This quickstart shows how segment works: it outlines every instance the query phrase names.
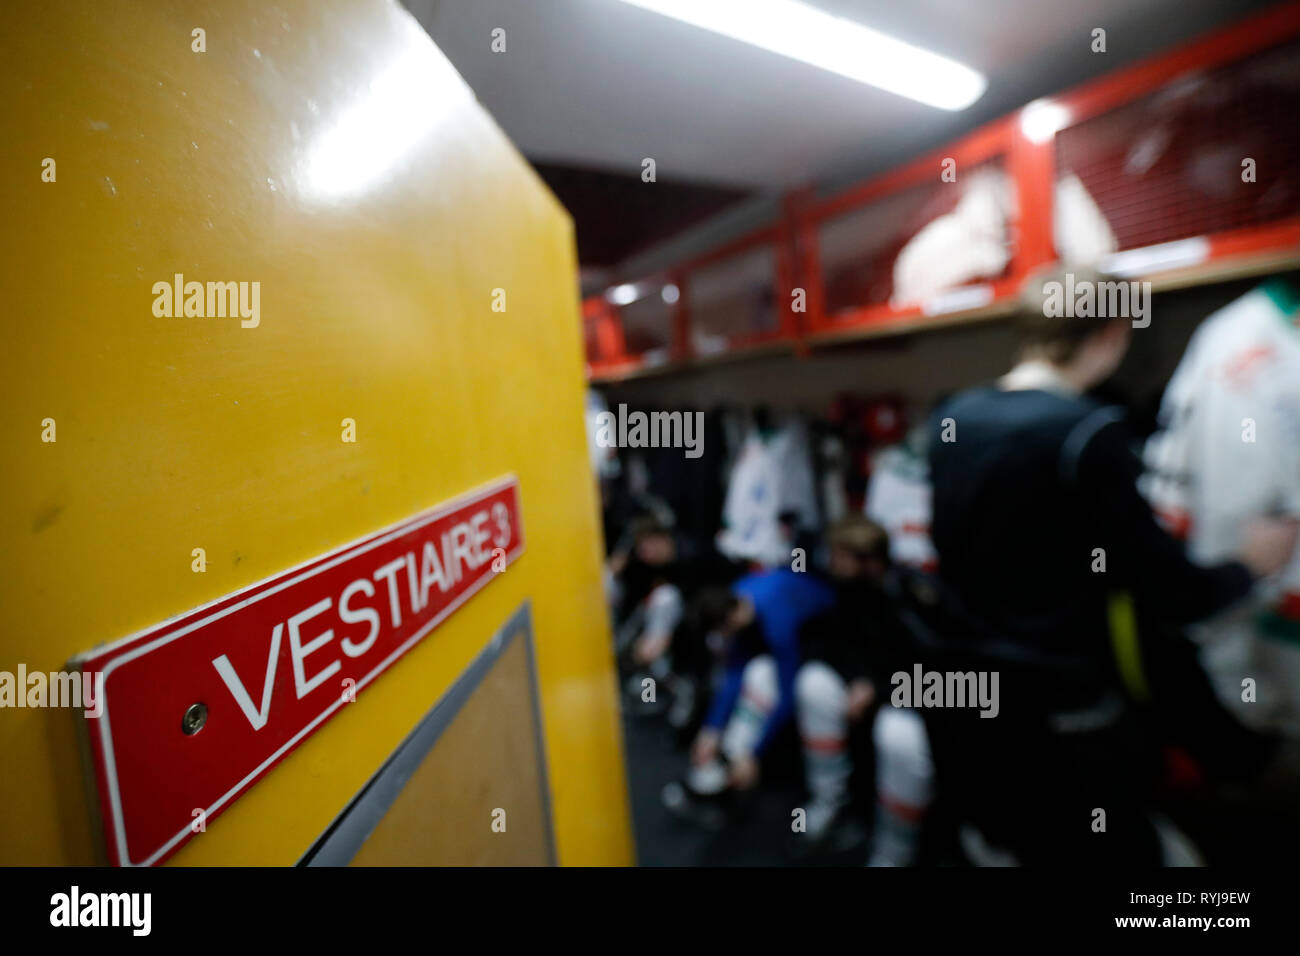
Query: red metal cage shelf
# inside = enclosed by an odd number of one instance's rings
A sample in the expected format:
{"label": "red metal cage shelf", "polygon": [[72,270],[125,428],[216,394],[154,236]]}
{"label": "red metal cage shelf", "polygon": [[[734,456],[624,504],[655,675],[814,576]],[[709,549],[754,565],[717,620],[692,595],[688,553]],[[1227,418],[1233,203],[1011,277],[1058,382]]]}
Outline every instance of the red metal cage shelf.
{"label": "red metal cage shelf", "polygon": [[[1091,244],[1105,272],[1151,280],[1158,289],[1300,266],[1300,181],[1295,175],[1300,133],[1293,116],[1300,97],[1300,3],[1289,2],[1148,61],[1123,69],[986,125],[957,141],[831,196],[817,198],[809,188],[786,194],[778,221],[652,277],[614,287],[582,304],[590,378],[604,382],[786,347],[797,352],[846,338],[903,333],[1006,314],[1027,277],[1078,250],[1059,249],[1053,226],[1063,223],[1061,245]],[[952,263],[955,284],[927,291],[924,273],[899,257],[924,226],[934,249],[974,250],[966,260]],[[1253,161],[1253,181],[1243,176],[1246,159]],[[1029,121],[1029,110],[1050,125]]]}

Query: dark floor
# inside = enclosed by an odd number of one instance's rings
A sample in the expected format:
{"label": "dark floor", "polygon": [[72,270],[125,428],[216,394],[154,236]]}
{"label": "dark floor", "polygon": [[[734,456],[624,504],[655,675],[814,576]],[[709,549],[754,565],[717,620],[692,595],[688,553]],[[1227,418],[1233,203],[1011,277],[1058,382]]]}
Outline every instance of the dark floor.
{"label": "dark floor", "polygon": [[[625,707],[623,716],[627,770],[639,864],[643,866],[862,866],[866,857],[866,845],[839,854],[797,859],[791,851],[799,839],[791,831],[792,810],[803,805],[804,798],[796,765],[778,766],[766,775],[744,811],[721,832],[713,832],[679,819],[664,808],[659,795],[665,783],[680,779],[688,763],[685,749],[678,746],[662,714],[631,716],[634,709]],[[1291,741],[1267,773],[1247,787],[1219,787],[1188,797],[1168,797],[1164,810],[1191,837],[1211,866],[1257,864],[1268,860],[1293,859],[1300,850],[1300,743]]]}
{"label": "dark floor", "polygon": [[633,717],[624,711],[627,768],[639,863],[643,866],[693,866],[862,865],[866,857],[865,845],[855,850],[809,859],[795,859],[789,849],[797,838],[792,831],[792,810],[803,805],[803,796],[798,780],[787,773],[765,781],[754,793],[745,813],[720,832],[710,832],[671,815],[660,801],[660,791],[667,782],[680,779],[687,765],[687,754],[675,745],[673,733],[661,715]]}

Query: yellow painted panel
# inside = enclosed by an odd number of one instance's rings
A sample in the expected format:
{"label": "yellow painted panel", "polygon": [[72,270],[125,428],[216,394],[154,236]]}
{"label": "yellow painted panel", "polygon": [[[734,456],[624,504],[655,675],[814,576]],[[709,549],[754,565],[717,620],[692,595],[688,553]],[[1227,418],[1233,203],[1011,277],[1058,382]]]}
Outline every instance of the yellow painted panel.
{"label": "yellow painted panel", "polygon": [[[0,49],[5,207],[0,258],[8,300],[0,362],[0,434],[5,452],[0,515],[1,669],[57,670],[74,654],[224,595],[511,471],[520,477],[527,553],[172,858],[175,864],[293,863],[516,607],[531,598],[559,861],[572,864],[627,864],[631,847],[614,681],[600,584],[597,510],[582,428],[583,375],[572,224],[413,19],[391,0],[311,0],[139,3],[128,0],[52,0],[8,9]],[[0,710],[0,863],[82,863],[94,855],[71,715],[61,710]],[[180,273],[190,280],[260,283],[258,319],[156,316],[154,286]],[[191,571],[193,548],[207,553],[207,572]],[[341,441],[345,418],[356,420],[356,443]],[[43,419],[55,420],[56,442],[42,442]],[[43,159],[54,159],[54,182],[42,181]],[[194,52],[194,29],[204,29],[205,52]],[[505,311],[493,311],[495,289],[505,292]]]}

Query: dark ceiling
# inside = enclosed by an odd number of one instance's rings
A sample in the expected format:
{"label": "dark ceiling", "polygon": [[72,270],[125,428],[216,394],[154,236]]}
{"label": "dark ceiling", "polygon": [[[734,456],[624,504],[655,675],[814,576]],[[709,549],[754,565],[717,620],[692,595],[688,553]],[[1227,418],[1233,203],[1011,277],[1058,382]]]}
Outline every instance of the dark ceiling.
{"label": "dark ceiling", "polygon": [[613,267],[629,257],[717,213],[751,194],[746,190],[670,181],[643,182],[639,173],[626,174],[554,164],[534,162],[534,167],[575,220],[579,262],[582,267],[598,269]]}

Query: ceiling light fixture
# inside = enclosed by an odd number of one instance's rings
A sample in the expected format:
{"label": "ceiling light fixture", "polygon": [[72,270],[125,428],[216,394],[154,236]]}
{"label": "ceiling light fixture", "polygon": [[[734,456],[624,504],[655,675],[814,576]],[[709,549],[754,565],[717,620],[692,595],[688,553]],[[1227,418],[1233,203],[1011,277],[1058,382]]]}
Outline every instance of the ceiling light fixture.
{"label": "ceiling light fixture", "polygon": [[625,283],[616,286],[609,290],[606,295],[607,300],[616,305],[622,306],[631,304],[642,298],[645,293],[636,283]]}
{"label": "ceiling light fixture", "polygon": [[1040,99],[1030,103],[1023,108],[1020,115],[1020,124],[1022,132],[1031,142],[1042,143],[1052,139],[1057,132],[1069,124],[1070,111],[1061,104],[1044,99]]}
{"label": "ceiling light fixture", "polygon": [[851,20],[829,14],[797,0],[621,0],[627,3],[767,50],[950,112],[967,108],[980,97],[988,86],[984,75],[956,61],[889,36]]}

